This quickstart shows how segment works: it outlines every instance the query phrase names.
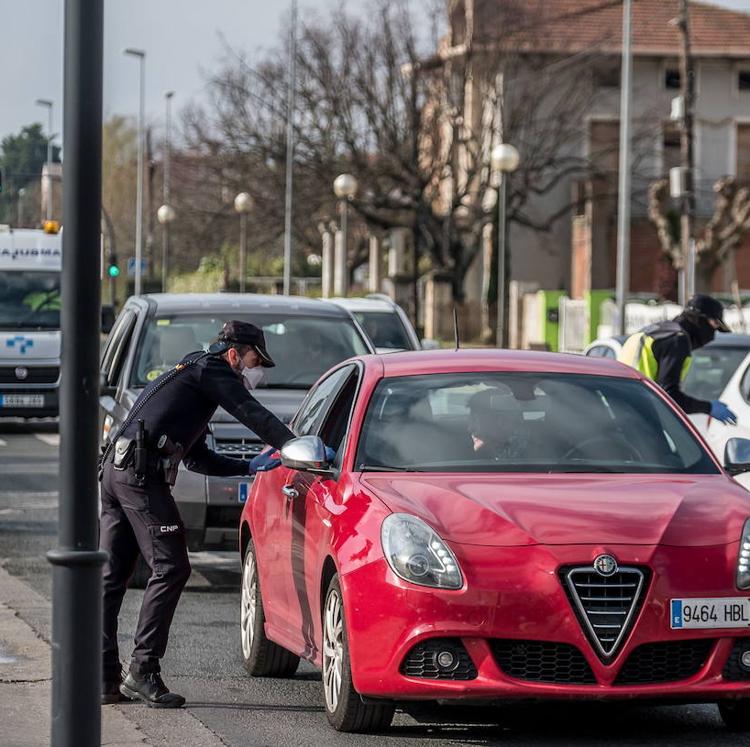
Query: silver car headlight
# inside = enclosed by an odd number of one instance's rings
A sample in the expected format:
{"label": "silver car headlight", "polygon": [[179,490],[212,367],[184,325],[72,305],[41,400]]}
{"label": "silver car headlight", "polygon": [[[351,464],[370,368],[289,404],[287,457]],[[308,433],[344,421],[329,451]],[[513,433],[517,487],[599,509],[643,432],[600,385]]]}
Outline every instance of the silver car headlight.
{"label": "silver car headlight", "polygon": [[740,545],[740,550],[738,559],[736,581],[737,587],[741,589],[750,589],[750,519],[747,519],[744,525]]}
{"label": "silver car headlight", "polygon": [[463,578],[457,561],[453,553],[435,531],[430,528],[426,523],[414,516],[402,513],[395,513],[388,516],[383,522],[381,530],[381,538],[384,554],[391,568],[397,576],[409,582],[425,586],[444,589],[460,589],[463,584]]}

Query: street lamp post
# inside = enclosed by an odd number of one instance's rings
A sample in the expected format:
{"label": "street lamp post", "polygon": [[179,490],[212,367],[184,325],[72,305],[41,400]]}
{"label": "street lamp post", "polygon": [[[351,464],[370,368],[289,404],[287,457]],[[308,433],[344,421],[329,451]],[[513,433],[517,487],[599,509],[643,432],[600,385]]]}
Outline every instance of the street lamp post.
{"label": "street lamp post", "polygon": [[359,186],[356,178],[352,174],[344,173],[335,178],[333,185],[333,190],[341,205],[341,233],[340,240],[335,248],[334,265],[334,294],[342,296],[346,295],[348,282],[347,263],[348,231],[348,204],[355,196]]}
{"label": "street lamp post", "polygon": [[163,185],[163,203],[157,212],[157,218],[163,229],[162,264],[162,293],[167,291],[169,240],[170,225],[174,220],[176,215],[170,201],[171,175],[171,102],[174,92],[169,90],[165,95],[166,118],[165,127],[165,139]]}
{"label": "street lamp post", "polygon": [[145,97],[145,51],[132,48],[124,49],[124,54],[137,58],[139,62],[139,102],[138,125],[137,166],[136,207],[135,258],[134,295],[140,295],[142,291],[142,229],[143,207],[144,157],[144,119]]}
{"label": "street lamp post", "polygon": [[245,293],[246,261],[247,235],[247,215],[252,210],[253,204],[252,197],[246,192],[241,192],[235,197],[234,204],[235,211],[240,215],[240,247],[239,270],[239,287],[240,293]]}
{"label": "street lamp post", "polygon": [[506,237],[506,217],[507,185],[508,175],[518,168],[520,160],[519,153],[515,147],[506,143],[501,143],[494,147],[491,153],[491,167],[499,174],[498,215],[498,256],[497,279],[497,320],[496,339],[497,347],[503,347],[505,322],[505,312],[506,258],[507,254]]}
{"label": "street lamp post", "polygon": [[53,124],[53,101],[39,98],[35,103],[39,106],[45,107],[48,112],[47,152],[46,161],[47,159],[47,182],[48,190],[46,206],[46,219],[50,222],[53,218],[53,198],[52,167],[52,144],[53,136],[52,132]]}

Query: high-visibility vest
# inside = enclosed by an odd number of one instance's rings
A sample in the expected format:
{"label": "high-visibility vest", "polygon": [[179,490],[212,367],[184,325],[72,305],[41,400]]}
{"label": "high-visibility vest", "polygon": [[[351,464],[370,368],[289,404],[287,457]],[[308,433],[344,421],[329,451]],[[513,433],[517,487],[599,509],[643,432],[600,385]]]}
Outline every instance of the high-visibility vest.
{"label": "high-visibility vest", "polygon": [[[653,325],[639,332],[630,335],[624,343],[618,356],[618,361],[631,366],[650,379],[656,380],[658,376],[659,363],[653,352],[653,346],[656,341],[678,334],[685,334],[683,330],[675,323]],[[692,363],[692,356],[688,355],[683,363],[680,380],[684,381]]]}

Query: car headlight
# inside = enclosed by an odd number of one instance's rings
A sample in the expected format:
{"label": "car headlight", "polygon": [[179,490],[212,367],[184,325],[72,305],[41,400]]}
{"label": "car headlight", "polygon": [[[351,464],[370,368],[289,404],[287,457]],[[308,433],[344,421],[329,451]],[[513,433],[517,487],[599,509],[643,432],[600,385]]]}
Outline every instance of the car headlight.
{"label": "car headlight", "polygon": [[409,582],[425,586],[446,589],[460,589],[464,583],[456,558],[452,552],[434,530],[421,520],[409,514],[395,513],[388,516],[383,522],[381,530],[381,539],[384,553],[388,563],[396,575]]}
{"label": "car headlight", "polygon": [[737,587],[741,589],[750,589],[750,519],[747,519],[744,525],[740,545],[740,550],[738,559],[736,581]]}

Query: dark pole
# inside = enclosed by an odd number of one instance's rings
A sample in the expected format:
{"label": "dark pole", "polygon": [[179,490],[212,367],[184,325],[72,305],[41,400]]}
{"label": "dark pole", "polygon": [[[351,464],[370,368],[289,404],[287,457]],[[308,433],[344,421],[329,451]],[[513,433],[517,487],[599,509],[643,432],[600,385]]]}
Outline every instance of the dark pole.
{"label": "dark pole", "polygon": [[92,747],[100,745],[101,721],[102,564],[107,554],[98,550],[97,487],[98,415],[98,368],[101,280],[100,276],[103,0],[65,0],[64,125],[65,185],[63,206],[62,335],[62,377],[60,395],[61,470],[58,548],[47,553],[53,568],[52,660],[53,676],[52,709],[52,746],[57,747]]}

